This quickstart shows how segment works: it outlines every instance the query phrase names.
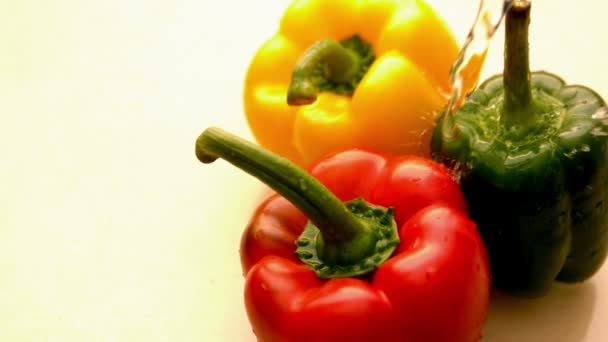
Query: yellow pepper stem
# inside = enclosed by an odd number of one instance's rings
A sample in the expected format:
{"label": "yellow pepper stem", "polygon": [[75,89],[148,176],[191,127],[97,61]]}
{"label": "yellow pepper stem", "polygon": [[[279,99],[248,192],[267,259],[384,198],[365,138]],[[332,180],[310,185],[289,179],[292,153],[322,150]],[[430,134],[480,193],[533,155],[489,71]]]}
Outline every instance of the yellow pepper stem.
{"label": "yellow pepper stem", "polygon": [[357,35],[341,42],[325,39],[317,41],[306,50],[295,65],[287,96],[288,105],[306,105],[315,102],[319,91],[324,90],[346,95],[351,95],[361,79],[373,61],[374,55],[369,44],[361,40]]}

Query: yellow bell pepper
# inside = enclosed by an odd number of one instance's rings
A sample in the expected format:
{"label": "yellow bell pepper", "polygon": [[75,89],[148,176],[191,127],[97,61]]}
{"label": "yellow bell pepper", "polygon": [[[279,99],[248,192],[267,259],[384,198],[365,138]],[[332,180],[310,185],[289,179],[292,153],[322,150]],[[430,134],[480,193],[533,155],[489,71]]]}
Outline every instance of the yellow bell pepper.
{"label": "yellow bell pepper", "polygon": [[[429,156],[431,132],[437,115],[446,104],[450,91],[449,72],[459,53],[459,45],[447,25],[431,6],[420,0],[296,0],[287,9],[281,21],[278,33],[264,44],[253,58],[247,73],[244,92],[245,111],[248,123],[256,139],[261,145],[305,167],[325,154],[351,147],[369,148],[392,154],[414,154]],[[471,89],[479,75],[478,68],[466,72],[465,89]]]}

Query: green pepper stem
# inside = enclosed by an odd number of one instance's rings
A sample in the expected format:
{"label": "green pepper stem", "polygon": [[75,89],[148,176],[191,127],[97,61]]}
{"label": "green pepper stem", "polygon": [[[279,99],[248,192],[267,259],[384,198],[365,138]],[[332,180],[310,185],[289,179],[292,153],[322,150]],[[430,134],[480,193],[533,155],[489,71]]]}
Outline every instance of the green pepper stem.
{"label": "green pepper stem", "polygon": [[504,76],[504,93],[505,97],[503,119],[506,125],[509,126],[523,123],[527,121],[534,111],[531,107],[533,106],[530,78],[529,55],[528,29],[530,21],[531,2],[527,0],[515,0],[506,14],[504,65],[503,78]]}
{"label": "green pepper stem", "polygon": [[343,47],[340,43],[333,40],[324,39],[318,41],[307,49],[295,65],[287,97],[287,101],[289,105],[303,105],[310,104],[316,101],[318,89],[313,80],[314,73],[321,63],[325,63],[324,75],[327,79],[337,83],[347,82],[356,77],[361,69],[359,55],[350,49]]}
{"label": "green pepper stem", "polygon": [[367,230],[365,223],[351,212],[340,200],[315,178],[285,158],[276,155],[250,142],[215,127],[207,128],[196,141],[196,156],[202,163],[210,163],[218,158],[222,158],[260,180],[282,195],[303,212],[320,230],[326,243],[351,240],[361,233]]}

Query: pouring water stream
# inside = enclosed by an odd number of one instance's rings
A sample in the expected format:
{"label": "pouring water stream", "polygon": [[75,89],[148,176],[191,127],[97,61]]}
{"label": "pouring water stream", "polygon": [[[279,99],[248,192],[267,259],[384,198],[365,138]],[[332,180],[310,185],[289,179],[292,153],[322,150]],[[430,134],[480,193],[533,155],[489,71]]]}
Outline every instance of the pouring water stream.
{"label": "pouring water stream", "polygon": [[488,49],[490,41],[495,34],[503,19],[511,5],[517,0],[480,0],[480,5],[473,24],[458,56],[451,69],[449,77],[452,88],[452,94],[450,94],[445,113],[446,117],[443,124],[453,129],[453,118],[464,97],[463,91],[468,91],[471,89],[463,89],[464,80],[470,66],[474,60],[479,59],[483,60]]}

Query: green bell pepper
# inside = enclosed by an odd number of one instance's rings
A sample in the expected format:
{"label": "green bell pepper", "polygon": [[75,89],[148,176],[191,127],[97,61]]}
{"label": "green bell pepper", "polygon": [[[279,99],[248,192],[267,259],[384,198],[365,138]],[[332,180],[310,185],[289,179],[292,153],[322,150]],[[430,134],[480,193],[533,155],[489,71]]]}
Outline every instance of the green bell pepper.
{"label": "green bell pepper", "polygon": [[451,167],[459,180],[471,210],[471,216],[476,222],[489,252],[494,286],[512,294],[533,297],[545,294],[554,280],[566,282],[578,282],[586,280],[598,270],[606,258],[608,246],[608,108],[604,100],[594,90],[578,85],[566,85],[561,78],[546,72],[529,72],[528,29],[530,18],[530,3],[525,1],[518,1],[507,11],[504,72],[489,79],[479,86],[456,113],[446,112],[439,121],[432,138],[432,157]]}

